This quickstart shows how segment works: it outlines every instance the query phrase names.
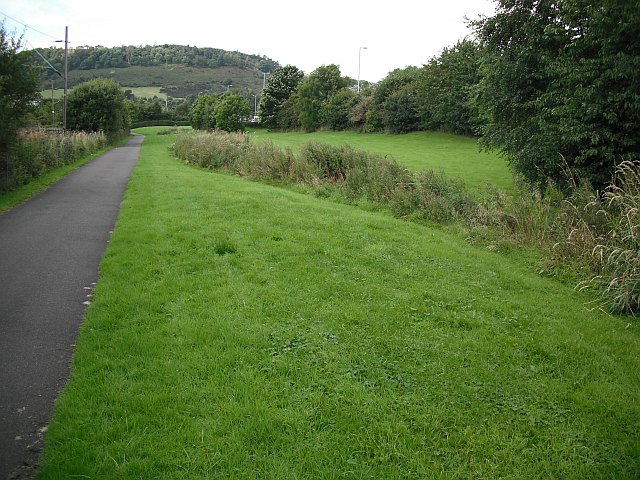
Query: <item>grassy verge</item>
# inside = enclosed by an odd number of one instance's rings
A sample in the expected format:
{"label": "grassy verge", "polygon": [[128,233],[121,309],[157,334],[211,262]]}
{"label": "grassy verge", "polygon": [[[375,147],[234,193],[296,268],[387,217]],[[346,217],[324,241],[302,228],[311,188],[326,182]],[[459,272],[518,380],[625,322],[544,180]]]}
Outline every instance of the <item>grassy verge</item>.
{"label": "grassy verge", "polygon": [[59,166],[48,171],[24,185],[7,193],[0,195],[0,213],[6,211],[23,202],[43,191],[73,171],[99,156],[105,153],[111,149],[123,144],[130,138],[126,136],[116,144],[104,148],[92,154],[88,154],[72,163]]}
{"label": "grassy verge", "polygon": [[449,176],[459,178],[472,188],[479,188],[486,184],[494,185],[506,191],[512,191],[514,187],[512,175],[505,161],[495,153],[480,151],[477,139],[438,132],[417,132],[400,135],[374,134],[364,134],[346,131],[342,132],[326,131],[310,133],[290,132],[272,132],[262,129],[254,129],[247,131],[253,138],[273,141],[276,146],[297,148],[311,141],[339,145],[348,144],[354,148],[367,150],[373,153],[390,156],[413,171],[431,170],[444,173]]}
{"label": "grassy verge", "polygon": [[585,297],[551,280],[532,275],[526,266],[471,246],[461,238],[383,215],[179,164],[166,151],[171,135],[157,136],[149,129],[138,165],[134,170],[75,352],[71,379],[60,397],[46,439],[41,478],[147,478],[166,479],[231,478],[576,478],[636,478],[640,469],[640,357],[638,326],[582,308]]}

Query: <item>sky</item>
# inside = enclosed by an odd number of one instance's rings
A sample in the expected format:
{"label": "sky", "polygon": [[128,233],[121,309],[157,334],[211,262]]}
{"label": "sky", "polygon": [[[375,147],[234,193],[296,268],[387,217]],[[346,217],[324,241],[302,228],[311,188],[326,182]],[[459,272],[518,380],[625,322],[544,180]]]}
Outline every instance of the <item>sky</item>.
{"label": "sky", "polygon": [[491,0],[406,0],[367,2],[328,0],[309,2],[290,0],[244,0],[240,2],[181,0],[172,2],[111,0],[96,2],[89,0],[0,0],[0,21],[4,20],[6,31],[24,36],[26,48],[43,48],[62,45],[53,41],[64,39],[65,25],[69,28],[69,48],[87,45],[93,46],[150,45],[174,44],[217,48],[267,56],[283,65],[294,65],[308,74],[322,65],[337,64],[343,75],[373,82],[379,81],[394,69],[423,65],[445,48],[472,34],[465,19],[477,19],[480,15],[493,16],[495,3]]}

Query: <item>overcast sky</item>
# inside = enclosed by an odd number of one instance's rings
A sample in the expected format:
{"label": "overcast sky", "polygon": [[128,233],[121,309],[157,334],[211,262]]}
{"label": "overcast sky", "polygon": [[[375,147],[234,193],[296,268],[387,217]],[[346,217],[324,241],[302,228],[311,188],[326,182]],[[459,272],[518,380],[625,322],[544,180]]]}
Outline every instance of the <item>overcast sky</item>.
{"label": "overcast sky", "polygon": [[[357,79],[360,55],[360,79],[377,82],[394,69],[422,65],[446,47],[471,34],[464,17],[475,19],[480,15],[492,16],[495,3],[491,0],[405,0],[369,2],[326,0],[311,2],[288,0],[201,1],[183,0],[169,2],[140,0],[109,0],[98,2],[86,0],[0,0],[0,20],[5,17],[5,28],[10,32],[24,33],[28,48],[54,46],[53,40],[64,38],[64,27],[68,25],[70,46],[95,45],[105,46],[171,44],[211,47],[251,54],[265,55],[283,65],[295,65],[307,74],[322,65],[337,64],[343,74]],[[16,21],[29,25],[27,29]]]}

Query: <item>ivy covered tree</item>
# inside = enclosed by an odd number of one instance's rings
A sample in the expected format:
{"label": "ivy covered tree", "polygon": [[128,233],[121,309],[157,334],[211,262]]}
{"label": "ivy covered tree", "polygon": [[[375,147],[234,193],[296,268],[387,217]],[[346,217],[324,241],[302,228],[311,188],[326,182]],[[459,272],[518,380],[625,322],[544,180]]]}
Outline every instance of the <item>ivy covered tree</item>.
{"label": "ivy covered tree", "polygon": [[496,16],[476,22],[477,33],[486,51],[479,91],[478,104],[484,115],[483,141],[487,145],[501,150],[516,169],[532,183],[543,188],[548,178],[562,179],[567,168],[587,178],[598,189],[607,184],[617,163],[640,158],[640,11],[636,1],[592,0],[498,0]]}
{"label": "ivy covered tree", "polygon": [[280,112],[283,106],[297,90],[299,83],[304,79],[304,73],[295,66],[288,65],[284,67],[276,69],[268,79],[265,87],[262,93],[259,106],[259,114],[262,124],[269,128],[281,128],[281,123],[283,123],[279,117]]}
{"label": "ivy covered tree", "polygon": [[120,135],[129,128],[129,120],[127,110],[125,106],[125,97],[118,83],[109,79],[95,79],[79,85],[72,90],[67,99],[67,125],[74,129],[88,131],[102,131],[109,137],[114,138]]}

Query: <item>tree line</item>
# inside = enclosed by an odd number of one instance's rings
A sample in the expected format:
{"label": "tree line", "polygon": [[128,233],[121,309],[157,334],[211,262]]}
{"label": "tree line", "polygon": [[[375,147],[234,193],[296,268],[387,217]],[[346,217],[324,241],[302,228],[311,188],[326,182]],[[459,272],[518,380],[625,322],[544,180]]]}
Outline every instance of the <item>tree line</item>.
{"label": "tree line", "polygon": [[496,15],[472,22],[474,37],[461,40],[421,66],[395,70],[375,86],[357,93],[351,80],[342,76],[337,65],[322,66],[306,76],[294,66],[281,67],[271,75],[261,98],[259,112],[263,124],[268,128],[313,130],[355,128],[365,132],[381,131],[403,133],[420,130],[437,130],[480,137],[483,146],[500,151],[519,174],[542,190],[550,179],[561,185],[569,185],[579,176],[600,189],[607,185],[616,166],[622,161],[640,159],[640,10],[635,2],[618,2],[610,0],[496,0]]}
{"label": "tree line", "polygon": [[[86,59],[110,66],[181,61],[196,64],[252,61],[255,68],[275,68],[260,97],[259,114],[263,126],[274,129],[356,129],[367,132],[403,133],[420,130],[438,130],[479,137],[483,147],[499,150],[519,174],[542,191],[550,178],[560,186],[573,184],[580,177],[599,190],[608,184],[616,165],[625,160],[634,161],[640,159],[640,10],[635,3],[609,0],[496,0],[496,15],[472,22],[474,36],[457,42],[421,66],[395,70],[376,85],[367,85],[358,93],[353,79],[342,76],[337,65],[323,65],[307,75],[295,66],[279,67],[267,58],[214,49],[174,46],[75,49],[69,60],[79,67]],[[22,81],[17,78],[30,52],[19,52],[3,32],[4,69],[11,68],[2,84],[2,129],[0,151],[7,149],[6,145],[33,102],[32,80]],[[215,97],[206,99],[189,99],[180,108],[182,119],[189,115],[196,128],[232,128],[251,111],[250,98]],[[124,105],[124,119],[161,116],[161,102],[121,102],[118,95],[118,105]],[[61,49],[48,49],[53,64],[60,66]],[[235,121],[221,120],[222,111]]]}
{"label": "tree line", "polygon": [[[75,48],[68,51],[68,70],[84,70],[110,68],[124,68],[132,66],[156,66],[170,64],[176,64],[194,67],[212,68],[228,66],[256,69],[263,72],[269,72],[280,66],[277,62],[265,56],[233,52],[215,48],[201,48],[193,46],[173,45],[160,45],[107,47],[97,46],[88,46]],[[52,47],[39,52],[59,71],[64,71],[64,48]],[[55,72],[49,71],[47,77],[53,77]]]}

